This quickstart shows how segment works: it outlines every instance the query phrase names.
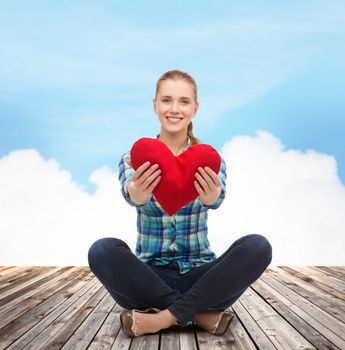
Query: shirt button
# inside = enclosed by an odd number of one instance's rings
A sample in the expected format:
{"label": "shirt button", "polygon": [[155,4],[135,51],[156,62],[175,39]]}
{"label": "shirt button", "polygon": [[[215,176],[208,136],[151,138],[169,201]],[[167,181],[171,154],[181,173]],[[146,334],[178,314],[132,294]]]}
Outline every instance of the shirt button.
{"label": "shirt button", "polygon": [[170,246],[169,247],[170,252],[171,251],[175,251],[175,242],[173,239]]}

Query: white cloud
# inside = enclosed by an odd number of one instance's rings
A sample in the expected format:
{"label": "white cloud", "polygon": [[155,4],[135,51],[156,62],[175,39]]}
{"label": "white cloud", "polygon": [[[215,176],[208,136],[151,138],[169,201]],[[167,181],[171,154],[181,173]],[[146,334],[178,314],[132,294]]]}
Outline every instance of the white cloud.
{"label": "white cloud", "polygon": [[1,214],[0,229],[0,264],[29,265],[45,265],[51,264],[56,265],[80,264],[85,265],[88,248],[95,239],[105,236],[116,236],[125,238],[130,242],[135,242],[135,212],[126,207],[119,191],[118,181],[115,174],[105,167],[95,170],[92,174],[90,180],[98,186],[95,195],[90,195],[82,190],[80,186],[72,181],[70,174],[65,170],[61,169],[59,164],[54,160],[45,160],[34,150],[20,150],[12,152],[0,160],[0,210]]}
{"label": "white cloud", "polygon": [[[209,239],[214,250],[219,256],[237,237],[254,232],[263,234],[271,241],[273,248],[273,264],[302,265],[331,264],[344,265],[345,221],[343,214],[345,207],[345,187],[338,179],[335,157],[310,151],[304,153],[293,150],[285,150],[280,141],[267,132],[259,131],[257,137],[237,136],[223,146],[222,154],[226,161],[228,172],[228,193],[223,205],[216,211],[209,210]],[[70,173],[62,169],[57,161],[43,159],[36,150],[17,150],[0,159],[0,265],[86,265],[88,248],[94,240],[106,236],[115,236],[125,240],[134,251],[136,236],[136,210],[127,204],[122,197],[116,174],[106,167],[95,170],[89,179],[98,187],[94,195],[90,195],[71,179]]]}
{"label": "white cloud", "polygon": [[273,264],[302,265],[344,265],[345,259],[343,248],[345,244],[345,188],[338,178],[336,163],[334,157],[309,150],[305,153],[294,150],[285,150],[281,142],[270,133],[258,131],[258,137],[238,136],[227,142],[222,149],[222,153],[227,163],[228,173],[228,194],[222,206],[216,211],[210,213],[210,240],[216,251],[221,251],[237,237],[250,233],[262,233],[273,243]]}

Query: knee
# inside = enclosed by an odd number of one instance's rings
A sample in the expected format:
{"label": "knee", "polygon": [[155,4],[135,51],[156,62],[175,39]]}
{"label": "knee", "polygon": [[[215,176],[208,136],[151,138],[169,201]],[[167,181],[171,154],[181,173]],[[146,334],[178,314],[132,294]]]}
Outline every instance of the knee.
{"label": "knee", "polygon": [[260,256],[260,258],[264,260],[266,262],[266,266],[267,266],[271,263],[272,259],[272,247],[270,243],[266,237],[262,235],[258,234],[250,234],[249,236],[248,234],[248,239],[255,250]]}
{"label": "knee", "polygon": [[127,244],[120,239],[112,237],[105,237],[107,238],[103,238],[99,239],[92,244],[88,251],[88,262],[91,270],[93,270],[93,267],[97,264],[103,261],[104,261],[104,259],[109,253],[113,253],[112,251],[118,247],[128,247]]}

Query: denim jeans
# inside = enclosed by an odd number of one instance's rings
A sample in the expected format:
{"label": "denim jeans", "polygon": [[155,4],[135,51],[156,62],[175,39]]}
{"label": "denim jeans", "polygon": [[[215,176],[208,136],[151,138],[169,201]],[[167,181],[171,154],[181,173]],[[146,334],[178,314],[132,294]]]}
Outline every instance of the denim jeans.
{"label": "denim jeans", "polygon": [[257,234],[249,234],[238,239],[217,259],[194,268],[183,274],[179,273],[176,261],[163,266],[156,266],[143,262],[133,253],[125,242],[117,238],[102,238],[93,243],[88,252],[88,261],[91,270],[118,304],[126,309],[144,309],[152,307],[160,309],[168,309],[177,318],[177,322],[183,327],[198,313],[207,309],[218,310],[223,310],[231,306],[252,283],[260,277],[272,260],[272,248],[269,242],[264,236]]}

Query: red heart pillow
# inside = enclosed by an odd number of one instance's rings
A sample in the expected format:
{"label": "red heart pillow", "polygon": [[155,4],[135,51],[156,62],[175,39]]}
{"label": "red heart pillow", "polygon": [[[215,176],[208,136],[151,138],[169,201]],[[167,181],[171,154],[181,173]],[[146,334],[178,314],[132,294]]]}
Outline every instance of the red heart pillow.
{"label": "red heart pillow", "polygon": [[192,145],[179,156],[175,156],[165,144],[160,139],[146,138],[141,138],[133,144],[130,152],[130,156],[132,165],[135,170],[145,162],[150,161],[151,165],[158,163],[161,170],[161,178],[158,184],[153,191],[155,197],[165,211],[171,216],[184,206],[196,199],[199,195],[195,188],[194,183],[196,179],[195,174],[198,170],[199,166],[203,168],[207,166],[218,174],[221,163],[221,158],[217,151],[209,145],[203,144]]}

